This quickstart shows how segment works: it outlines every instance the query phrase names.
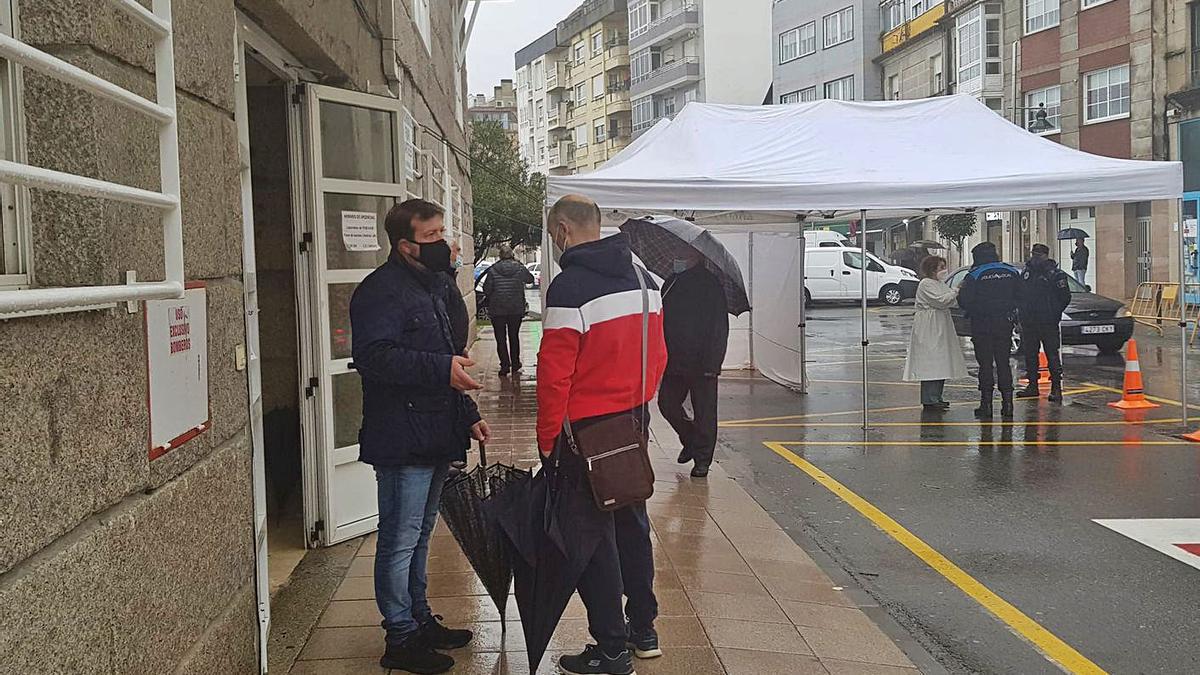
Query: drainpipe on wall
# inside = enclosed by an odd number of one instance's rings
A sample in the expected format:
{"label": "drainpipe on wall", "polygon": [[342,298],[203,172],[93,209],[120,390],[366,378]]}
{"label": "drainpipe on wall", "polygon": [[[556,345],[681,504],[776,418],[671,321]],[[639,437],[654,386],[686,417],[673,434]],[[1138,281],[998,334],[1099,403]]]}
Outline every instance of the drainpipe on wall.
{"label": "drainpipe on wall", "polygon": [[397,24],[396,3],[390,0],[384,0],[381,4],[380,30],[382,34],[381,45],[383,63],[381,65],[388,90],[399,99],[401,94],[400,75],[398,63],[398,55],[396,50],[397,38]]}

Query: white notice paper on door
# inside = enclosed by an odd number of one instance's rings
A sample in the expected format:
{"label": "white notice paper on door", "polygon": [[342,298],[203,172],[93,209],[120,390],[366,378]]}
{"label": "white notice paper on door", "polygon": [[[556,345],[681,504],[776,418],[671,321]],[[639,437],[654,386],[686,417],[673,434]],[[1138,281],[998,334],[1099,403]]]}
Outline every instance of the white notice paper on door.
{"label": "white notice paper on door", "polygon": [[373,212],[349,211],[341,211],[342,240],[346,250],[352,252],[371,252],[380,250],[377,231],[377,214]]}

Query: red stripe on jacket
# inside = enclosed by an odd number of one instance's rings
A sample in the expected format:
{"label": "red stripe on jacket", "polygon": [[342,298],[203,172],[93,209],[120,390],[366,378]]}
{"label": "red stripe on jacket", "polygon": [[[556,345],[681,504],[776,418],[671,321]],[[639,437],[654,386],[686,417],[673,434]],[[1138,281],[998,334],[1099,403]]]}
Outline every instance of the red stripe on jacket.
{"label": "red stripe on jacket", "polygon": [[[667,361],[660,302],[657,291],[652,291],[654,299],[648,319],[646,379],[644,397],[641,391],[641,359],[642,317],[639,304],[636,312],[590,324],[586,323],[588,309],[547,308],[547,320],[538,356],[538,413],[537,432],[539,448],[543,454],[549,454],[562,427],[564,416],[576,420],[628,410],[651,400],[657,391]],[[561,316],[574,312],[579,316]]]}

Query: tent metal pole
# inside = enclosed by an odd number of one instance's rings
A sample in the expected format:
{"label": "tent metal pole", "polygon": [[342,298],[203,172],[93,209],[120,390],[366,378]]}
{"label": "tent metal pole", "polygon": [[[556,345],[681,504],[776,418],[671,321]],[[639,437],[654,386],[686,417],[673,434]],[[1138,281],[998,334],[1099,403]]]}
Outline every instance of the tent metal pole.
{"label": "tent metal pole", "polygon": [[750,307],[748,346],[750,368],[755,370],[757,369],[755,355],[754,344],[755,326],[753,305],[754,307],[754,260],[753,256],[754,252],[753,244],[754,238],[754,232],[747,233],[748,241],[748,269],[749,269],[747,282]]}
{"label": "tent metal pole", "polygon": [[1179,298],[1181,317],[1179,323],[1181,331],[1181,388],[1180,397],[1182,418],[1184,427],[1188,427],[1189,423],[1188,388],[1188,329],[1186,283],[1186,247],[1185,224],[1183,216],[1183,199],[1178,199],[1177,205],[1179,240],[1179,275],[1180,291]]}
{"label": "tent metal pole", "polygon": [[859,226],[859,232],[861,263],[860,275],[861,287],[861,323],[862,367],[862,407],[863,413],[862,427],[865,432],[869,427],[868,356],[869,341],[868,336],[867,309],[867,280],[868,262],[866,244],[866,232],[867,226],[866,217],[867,213],[865,209],[860,211]]}
{"label": "tent metal pole", "polygon": [[798,325],[800,394],[808,394],[808,379],[806,369],[806,319],[807,309],[805,299],[806,240],[804,232],[804,223],[802,219],[798,225],[798,284],[799,320]]}

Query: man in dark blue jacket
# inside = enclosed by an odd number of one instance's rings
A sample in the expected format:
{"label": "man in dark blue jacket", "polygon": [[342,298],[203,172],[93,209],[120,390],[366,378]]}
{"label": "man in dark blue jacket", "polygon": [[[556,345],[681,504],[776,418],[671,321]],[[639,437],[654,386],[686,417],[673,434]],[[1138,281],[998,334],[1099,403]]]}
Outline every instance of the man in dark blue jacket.
{"label": "man in dark blue jacket", "polygon": [[1001,416],[1007,418],[1012,418],[1014,390],[1010,358],[1020,284],[1020,272],[1010,265],[1000,262],[995,245],[986,241],[972,248],[973,265],[960,286],[958,302],[970,320],[974,350],[979,369],[978,377],[981,402],[975,413],[977,418],[986,420],[992,418],[994,389],[998,387],[1002,397]]}
{"label": "man in dark blue jacket", "polygon": [[386,632],[386,650],[380,666],[417,673],[443,673],[454,666],[453,658],[434,650],[463,648],[473,637],[470,631],[448,629],[432,614],[426,595],[426,570],[429,538],[435,525],[441,490],[450,462],[464,460],[471,437],[485,442],[490,432],[472,399],[465,392],[481,388],[464,369],[474,362],[456,352],[448,310],[452,298],[448,274],[452,252],[444,237],[443,210],[428,201],[413,199],[392,207],[384,222],[392,248],[388,261],[364,279],[353,295],[350,307],[354,364],[362,379],[363,419],[359,437],[361,461],[375,467],[380,519],[374,571],[376,598]]}

